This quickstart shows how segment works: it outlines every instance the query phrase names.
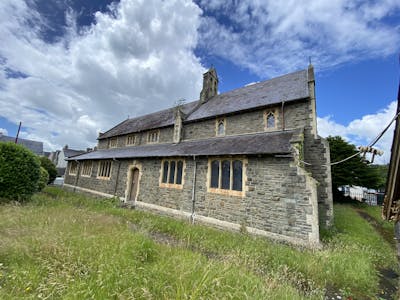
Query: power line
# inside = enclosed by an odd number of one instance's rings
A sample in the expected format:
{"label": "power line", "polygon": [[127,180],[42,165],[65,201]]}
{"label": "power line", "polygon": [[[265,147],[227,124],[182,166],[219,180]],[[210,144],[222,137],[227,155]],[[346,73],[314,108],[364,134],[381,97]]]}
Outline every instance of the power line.
{"label": "power line", "polygon": [[[392,119],[386,127],[377,135],[368,146],[368,147],[372,147],[373,146],[377,143],[390,127],[395,120],[400,116],[400,111],[397,112],[397,113]],[[363,152],[364,151],[358,151],[358,152],[350,156],[339,161],[328,164],[322,164],[322,166],[331,166],[339,164],[351,159],[356,156]],[[313,164],[300,160],[298,160],[302,163],[309,166],[312,166]]]}

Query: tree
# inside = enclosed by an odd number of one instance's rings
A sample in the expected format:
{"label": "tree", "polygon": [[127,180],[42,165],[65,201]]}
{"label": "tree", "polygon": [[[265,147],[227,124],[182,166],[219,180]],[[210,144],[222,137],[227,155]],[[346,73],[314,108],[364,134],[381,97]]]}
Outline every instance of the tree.
{"label": "tree", "polygon": [[[334,193],[338,187],[345,185],[355,185],[370,188],[379,188],[382,181],[377,168],[375,168],[364,163],[360,155],[356,155],[356,156],[344,162],[337,164],[331,166],[332,178],[332,186]],[[331,137],[330,135],[327,139],[329,143],[330,149],[331,163],[340,161],[357,153],[358,152],[355,146],[347,142],[339,136]]]}
{"label": "tree", "polygon": [[49,178],[47,183],[49,184],[53,183],[57,176],[57,170],[55,165],[46,157],[42,156],[41,158],[40,156],[40,161],[41,165],[48,173]]}
{"label": "tree", "polygon": [[45,188],[48,183],[49,179],[49,175],[46,169],[41,166],[40,169],[40,177],[38,183],[38,187],[37,191],[41,191]]}
{"label": "tree", "polygon": [[39,160],[35,154],[23,146],[9,142],[7,143],[2,142],[0,145],[0,198],[11,200],[23,201],[29,199],[33,193],[37,192],[38,183],[40,176],[40,164]]}

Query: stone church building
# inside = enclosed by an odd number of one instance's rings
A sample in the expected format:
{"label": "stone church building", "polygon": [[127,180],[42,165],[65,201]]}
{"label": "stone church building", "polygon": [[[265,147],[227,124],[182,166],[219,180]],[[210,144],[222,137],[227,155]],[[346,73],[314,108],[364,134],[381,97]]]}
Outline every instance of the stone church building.
{"label": "stone church building", "polygon": [[97,150],[69,158],[65,179],[66,187],[107,197],[117,196],[129,206],[230,230],[246,230],[251,233],[302,245],[313,246],[319,244],[319,228],[331,225],[333,216],[329,148],[327,142],[317,135],[314,68],[310,65],[308,69],[295,72],[218,95],[218,78],[214,67],[204,74],[203,85],[199,100],[136,118],[127,119],[99,136]]}

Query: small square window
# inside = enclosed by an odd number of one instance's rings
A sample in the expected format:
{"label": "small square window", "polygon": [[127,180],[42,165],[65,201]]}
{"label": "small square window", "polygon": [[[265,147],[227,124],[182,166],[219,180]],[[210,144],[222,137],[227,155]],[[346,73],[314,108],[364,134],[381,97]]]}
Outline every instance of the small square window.
{"label": "small square window", "polygon": [[131,146],[131,145],[135,145],[136,137],[135,135],[128,135],[126,138],[126,145]]}
{"label": "small square window", "polygon": [[159,130],[154,130],[156,131],[152,131],[148,132],[147,137],[147,143],[157,143],[159,140]]}
{"label": "small square window", "polygon": [[111,138],[109,141],[109,148],[116,148],[118,145],[118,138]]}

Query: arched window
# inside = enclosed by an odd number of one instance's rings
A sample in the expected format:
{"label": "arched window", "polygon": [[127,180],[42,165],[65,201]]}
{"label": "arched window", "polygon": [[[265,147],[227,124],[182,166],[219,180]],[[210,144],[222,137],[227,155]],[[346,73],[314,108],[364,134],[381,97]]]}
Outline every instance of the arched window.
{"label": "arched window", "polygon": [[270,111],[267,115],[266,120],[266,127],[269,128],[275,128],[275,115],[271,112]]}
{"label": "arched window", "polygon": [[225,119],[219,119],[221,120],[217,120],[217,136],[221,136],[225,135]]}

